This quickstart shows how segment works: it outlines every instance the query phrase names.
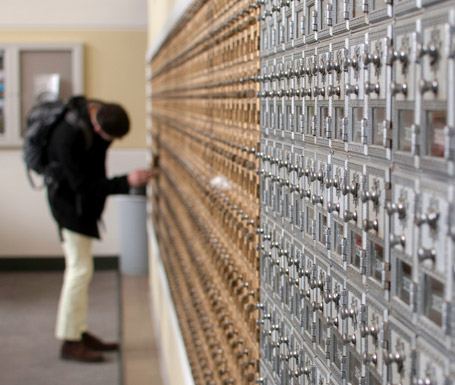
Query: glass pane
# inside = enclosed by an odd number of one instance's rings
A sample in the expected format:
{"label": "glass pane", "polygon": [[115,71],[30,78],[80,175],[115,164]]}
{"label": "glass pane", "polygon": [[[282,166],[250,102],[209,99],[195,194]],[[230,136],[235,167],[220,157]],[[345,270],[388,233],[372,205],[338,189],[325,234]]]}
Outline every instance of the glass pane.
{"label": "glass pane", "polygon": [[325,324],[324,326],[322,319],[318,318],[318,342],[324,352],[326,348],[326,332],[327,328]]}
{"label": "glass pane", "polygon": [[307,33],[309,34],[313,32],[312,27],[313,12],[315,7],[313,4],[312,6],[308,7],[307,10]]}
{"label": "glass pane", "polygon": [[333,344],[334,354],[333,352],[335,366],[336,365],[340,370],[343,356],[343,350],[342,339],[340,338],[334,333],[332,339],[333,337]]}
{"label": "glass pane", "polygon": [[319,224],[319,228],[318,241],[321,243],[325,244],[325,236],[327,229],[327,216],[320,213],[318,214]]}
{"label": "glass pane", "polygon": [[399,110],[399,122],[398,126],[399,128],[399,138],[398,149],[401,151],[411,152],[412,138],[412,126],[414,123],[414,110]]}
{"label": "glass pane", "polygon": [[314,106],[308,106],[307,109],[307,122],[306,133],[310,135],[312,134],[312,119],[314,115],[315,117],[315,110]]}
{"label": "glass pane", "polygon": [[350,252],[351,250],[351,264],[352,264],[357,267],[360,267],[360,258],[362,250],[362,236],[351,231],[350,230],[351,236],[351,247]]}
{"label": "glass pane", "polygon": [[425,294],[424,309],[424,313],[427,317],[438,325],[442,327],[442,319],[444,296],[444,285],[439,281],[425,274]]}
{"label": "glass pane", "polygon": [[296,21],[297,25],[296,32],[296,38],[300,37],[303,33],[304,35],[304,27],[302,28],[303,15],[303,11],[298,11],[296,14]]}
{"label": "glass pane", "polygon": [[286,106],[286,116],[285,129],[288,131],[293,131],[293,119],[291,106]]}
{"label": "glass pane", "polygon": [[324,0],[321,0],[319,4],[319,15],[320,19],[319,22],[319,29],[321,30],[325,28],[325,23],[326,9],[326,5]]}
{"label": "glass pane", "polygon": [[334,138],[337,139],[342,139],[342,120],[344,117],[344,107],[336,107],[335,110],[335,119]]}
{"label": "glass pane", "polygon": [[386,1],[382,0],[373,0],[373,4],[372,6],[373,10],[377,10],[386,8],[387,4]]}
{"label": "glass pane", "polygon": [[262,117],[262,126],[264,127],[268,127],[269,125],[268,112],[266,110],[265,105],[262,105],[261,107],[263,112]]}
{"label": "glass pane", "polygon": [[373,108],[372,111],[373,124],[372,127],[372,144],[377,145],[382,145],[383,143],[383,122],[385,119],[385,108]]}
{"label": "glass pane", "polygon": [[306,230],[307,234],[311,235],[312,233],[312,223],[314,216],[314,211],[312,208],[308,207],[307,206],[306,214],[307,212],[307,217]]}
{"label": "glass pane", "polygon": [[410,304],[410,296],[412,281],[412,267],[408,264],[402,261],[398,260],[397,263],[398,270],[397,279],[397,294],[401,300],[403,300],[406,304]]}
{"label": "glass pane", "polygon": [[280,130],[284,129],[283,128],[283,121],[282,106],[278,106],[277,121],[277,128]]}
{"label": "glass pane", "polygon": [[291,16],[288,16],[287,19],[287,39],[288,41],[292,39],[293,37],[293,27],[292,20]]}
{"label": "glass pane", "polygon": [[296,106],[296,120],[293,124],[298,125],[298,132],[303,133],[303,127],[304,125],[302,111],[302,107],[300,106]]}
{"label": "glass pane", "polygon": [[343,233],[343,225],[337,222],[334,222],[334,239],[335,245],[334,252],[341,256],[342,252],[342,242],[344,234]]}
{"label": "glass pane", "polygon": [[353,385],[359,385],[359,381],[362,376],[361,369],[362,369],[362,365],[358,358],[353,354],[349,351],[349,382]]}
{"label": "glass pane", "polygon": [[308,333],[311,333],[311,329],[310,314],[310,309],[308,305],[305,305],[305,328]]}
{"label": "glass pane", "polygon": [[381,282],[382,278],[383,265],[384,261],[384,250],[382,246],[381,245],[371,241],[369,242],[371,257],[371,263],[372,269],[371,273],[372,277],[376,279],[377,281]]}
{"label": "glass pane", "polygon": [[320,123],[320,136],[325,137],[327,136],[326,129],[326,120],[329,115],[329,111],[328,107],[321,107],[320,110],[320,118],[321,116]]}
{"label": "glass pane", "polygon": [[359,107],[356,107],[352,109],[353,115],[353,141],[356,142],[360,143],[361,141],[361,124],[363,117],[363,108]]}
{"label": "glass pane", "polygon": [[362,1],[364,0],[353,0],[353,2],[352,17],[354,18],[362,16],[364,16],[362,8]]}
{"label": "glass pane", "polygon": [[444,157],[445,144],[444,129],[446,122],[446,111],[428,111],[427,114],[427,124],[426,124],[428,136],[426,141],[427,145],[426,154],[437,157]]}
{"label": "glass pane", "polygon": [[4,91],[5,93],[4,86],[4,55],[3,51],[0,51],[0,135],[5,133],[4,112]]}
{"label": "glass pane", "polygon": [[344,12],[343,1],[341,0],[337,0],[336,3],[336,23],[340,23],[345,22],[344,16]]}
{"label": "glass pane", "polygon": [[281,21],[278,21],[277,26],[277,39],[276,41],[280,43],[284,43],[284,32],[283,27]]}
{"label": "glass pane", "polygon": [[373,372],[369,372],[369,379],[368,384],[371,385],[380,385],[383,383],[377,379],[372,373]]}
{"label": "glass pane", "polygon": [[267,38],[268,41],[267,46],[268,49],[272,48],[274,41],[273,35],[274,33],[274,28],[273,30],[272,25],[270,25],[268,29]]}

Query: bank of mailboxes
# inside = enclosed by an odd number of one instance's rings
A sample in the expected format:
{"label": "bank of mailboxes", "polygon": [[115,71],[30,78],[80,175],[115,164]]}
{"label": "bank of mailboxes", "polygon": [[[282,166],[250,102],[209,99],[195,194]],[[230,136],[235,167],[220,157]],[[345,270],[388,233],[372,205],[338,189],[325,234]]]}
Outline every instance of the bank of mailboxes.
{"label": "bank of mailboxes", "polygon": [[246,1],[215,0],[210,2],[196,1],[172,31],[151,62],[150,75],[152,92],[149,96],[151,103],[151,142],[153,154],[159,154],[161,174],[153,183],[153,218],[161,253],[195,383],[207,385],[230,384],[252,384],[259,376],[259,326],[257,322],[259,310],[259,233],[259,174],[255,173],[260,160],[255,156],[259,149],[259,85],[256,78],[260,68],[258,20],[260,5]]}
{"label": "bank of mailboxes", "polygon": [[372,1],[266,1],[262,3],[261,44],[261,147],[259,172],[261,176],[261,227],[265,234],[260,245],[261,259],[261,384],[447,384],[453,382],[455,367],[453,323],[454,239],[453,235],[454,169],[454,84],[455,69],[454,2]]}
{"label": "bank of mailboxes", "polygon": [[[196,384],[332,385],[450,385],[455,377],[455,245],[455,1],[416,0],[219,0],[210,2],[196,1],[171,33],[151,63],[152,137],[164,171],[154,189],[155,225]],[[213,177],[223,175],[231,184],[227,190],[210,184]]]}

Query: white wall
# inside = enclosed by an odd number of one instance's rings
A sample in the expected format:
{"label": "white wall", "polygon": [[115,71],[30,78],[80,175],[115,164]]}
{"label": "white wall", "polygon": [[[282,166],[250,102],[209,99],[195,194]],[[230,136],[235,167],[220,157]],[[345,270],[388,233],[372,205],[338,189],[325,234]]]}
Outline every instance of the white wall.
{"label": "white wall", "polygon": [[148,10],[149,14],[148,19],[148,44],[147,59],[150,60],[156,52],[169,33],[186,11],[193,1],[194,0],[148,0]]}
{"label": "white wall", "polygon": [[[57,228],[50,215],[44,190],[37,192],[31,188],[26,176],[21,150],[8,150],[2,149],[0,155],[0,257],[25,256],[61,256],[62,252],[59,243]],[[112,196],[108,200],[103,218],[107,230],[102,232],[102,241],[94,243],[94,255],[118,255],[118,235],[119,219],[117,215],[117,204],[116,197]],[[140,150],[111,149],[108,155],[107,169],[110,176],[126,173],[134,168],[146,166],[147,150]]]}
{"label": "white wall", "polygon": [[[151,223],[149,223],[149,258],[151,297],[150,295],[152,314],[155,322],[162,361],[162,372],[166,385],[195,385],[188,359],[176,312],[173,303],[165,270],[161,261],[159,247]],[[178,21],[193,0],[149,0],[149,22],[148,35],[149,43],[147,55],[149,61],[159,48],[169,32]]]}
{"label": "white wall", "polygon": [[11,1],[1,0],[0,28],[42,28],[46,29],[53,28],[121,28],[138,28],[143,29],[147,27],[147,0],[42,0],[38,1],[24,0],[17,0]]}

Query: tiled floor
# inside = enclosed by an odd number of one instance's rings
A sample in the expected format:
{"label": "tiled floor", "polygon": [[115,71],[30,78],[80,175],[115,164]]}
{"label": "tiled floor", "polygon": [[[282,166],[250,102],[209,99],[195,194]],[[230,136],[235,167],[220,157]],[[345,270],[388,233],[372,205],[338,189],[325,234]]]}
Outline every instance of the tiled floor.
{"label": "tiled floor", "polygon": [[153,329],[153,324],[151,319],[150,308],[148,280],[148,276],[134,276],[122,275],[122,310],[123,328],[122,333],[123,385],[163,385],[160,367],[159,353],[156,336]]}
{"label": "tiled floor", "polygon": [[[60,385],[64,384],[73,385],[121,385],[120,371],[121,357],[117,352],[108,352],[104,354],[106,361],[100,364],[88,364],[60,359],[60,352],[61,341],[55,338],[54,333],[58,302],[63,279],[63,271],[1,271],[0,279],[0,385],[28,385],[33,384]],[[118,277],[116,270],[96,271],[90,286],[88,324],[90,331],[107,341],[117,340],[119,329]]]}

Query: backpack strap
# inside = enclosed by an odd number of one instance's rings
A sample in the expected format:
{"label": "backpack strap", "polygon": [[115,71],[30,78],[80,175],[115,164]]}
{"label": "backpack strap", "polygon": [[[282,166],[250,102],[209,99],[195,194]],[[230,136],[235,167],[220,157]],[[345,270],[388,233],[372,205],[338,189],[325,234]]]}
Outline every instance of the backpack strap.
{"label": "backpack strap", "polygon": [[69,110],[65,116],[65,120],[68,124],[81,130],[84,137],[85,143],[85,150],[88,151],[91,147],[93,143],[93,131],[85,121],[79,116],[79,112],[76,110]]}
{"label": "backpack strap", "polygon": [[33,179],[31,174],[31,170],[28,166],[27,169],[27,173],[26,171],[27,178],[33,190],[38,191],[39,191],[43,190],[46,186],[46,178],[47,177],[43,178],[43,182],[41,185],[37,185]]}

